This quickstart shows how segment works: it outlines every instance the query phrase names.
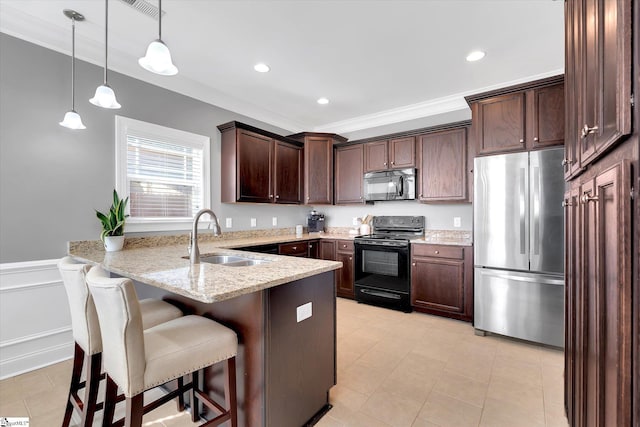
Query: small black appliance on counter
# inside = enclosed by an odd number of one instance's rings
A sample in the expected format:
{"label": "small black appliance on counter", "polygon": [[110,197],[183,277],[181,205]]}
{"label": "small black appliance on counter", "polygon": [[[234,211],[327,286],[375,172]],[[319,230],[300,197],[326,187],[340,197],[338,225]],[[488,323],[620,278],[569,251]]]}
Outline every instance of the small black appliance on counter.
{"label": "small black appliance on counter", "polygon": [[320,232],[324,231],[324,223],[325,219],[324,214],[321,214],[314,210],[312,210],[308,215],[307,220],[308,232]]}

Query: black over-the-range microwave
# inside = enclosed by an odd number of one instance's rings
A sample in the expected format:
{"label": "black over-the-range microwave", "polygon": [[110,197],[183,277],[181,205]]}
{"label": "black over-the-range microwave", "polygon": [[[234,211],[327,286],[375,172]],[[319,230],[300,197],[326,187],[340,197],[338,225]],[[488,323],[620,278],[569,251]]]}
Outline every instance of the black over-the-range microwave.
{"label": "black over-the-range microwave", "polygon": [[364,193],[365,201],[411,200],[415,200],[415,183],[416,169],[412,168],[374,172],[365,173],[364,177]]}

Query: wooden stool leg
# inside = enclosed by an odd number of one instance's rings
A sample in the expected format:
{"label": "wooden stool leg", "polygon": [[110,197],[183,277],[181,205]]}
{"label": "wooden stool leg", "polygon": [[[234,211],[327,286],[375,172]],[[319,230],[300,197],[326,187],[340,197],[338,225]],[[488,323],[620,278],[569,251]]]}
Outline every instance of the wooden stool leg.
{"label": "wooden stool leg", "polygon": [[231,427],[237,427],[237,408],[236,385],[236,357],[228,358],[224,366],[225,380],[225,405],[230,414]]}
{"label": "wooden stool leg", "polygon": [[[183,412],[185,408],[185,406],[184,393],[179,393],[178,395],[178,399],[177,408],[178,412]],[[184,386],[184,382],[183,377],[179,377],[178,379],[177,377],[177,385],[178,389],[180,389]]]}
{"label": "wooden stool leg", "polygon": [[97,398],[100,381],[101,371],[101,352],[90,356],[87,356],[85,360],[86,370],[85,395],[83,404],[82,421],[82,426],[88,427],[93,425],[93,420],[96,410]]}
{"label": "wooden stool leg", "polygon": [[191,378],[192,386],[190,390],[191,415],[192,422],[196,422],[200,420],[199,411],[199,403],[197,395],[195,391],[198,387],[198,371],[196,371],[191,373]]}
{"label": "wooden stool leg", "polygon": [[125,423],[125,427],[141,427],[142,423],[143,415],[143,400],[144,392],[130,398],[126,398],[126,408]]}
{"label": "wooden stool leg", "polygon": [[84,359],[84,350],[75,342],[73,368],[66,408],[62,424],[62,427],[68,427],[73,413],[73,408],[72,399],[75,399],[74,395],[78,392]]}
{"label": "wooden stool leg", "polygon": [[103,427],[111,427],[113,423],[113,419],[114,415],[117,397],[117,386],[115,382],[106,374],[106,385],[104,405],[103,416]]}

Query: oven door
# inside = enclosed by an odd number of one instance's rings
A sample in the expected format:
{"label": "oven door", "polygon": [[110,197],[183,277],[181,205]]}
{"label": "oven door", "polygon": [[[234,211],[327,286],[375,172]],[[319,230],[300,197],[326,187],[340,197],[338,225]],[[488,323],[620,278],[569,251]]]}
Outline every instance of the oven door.
{"label": "oven door", "polygon": [[410,285],[408,251],[408,246],[402,247],[380,246],[372,244],[361,244],[356,241],[355,246],[355,283],[372,288],[409,294]]}

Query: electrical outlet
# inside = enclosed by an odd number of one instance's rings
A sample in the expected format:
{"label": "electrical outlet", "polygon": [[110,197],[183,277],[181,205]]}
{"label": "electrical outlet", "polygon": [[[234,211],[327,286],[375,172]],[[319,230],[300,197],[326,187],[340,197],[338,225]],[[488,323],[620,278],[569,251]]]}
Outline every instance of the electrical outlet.
{"label": "electrical outlet", "polygon": [[272,217],[272,226],[277,226],[278,224],[278,218],[276,217]]}
{"label": "electrical outlet", "polygon": [[454,217],[453,220],[453,226],[457,228],[461,227],[461,217]]}
{"label": "electrical outlet", "polygon": [[251,218],[250,221],[250,225],[251,227],[255,227],[257,226],[257,222],[256,218]]}
{"label": "electrical outlet", "polygon": [[225,223],[225,227],[228,228],[232,228],[232,218],[226,218]]}
{"label": "electrical outlet", "polygon": [[310,303],[307,303],[297,307],[297,322],[300,322],[312,316],[312,302],[308,302]]}

